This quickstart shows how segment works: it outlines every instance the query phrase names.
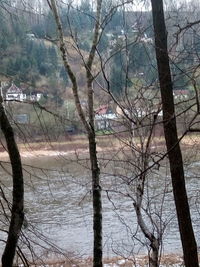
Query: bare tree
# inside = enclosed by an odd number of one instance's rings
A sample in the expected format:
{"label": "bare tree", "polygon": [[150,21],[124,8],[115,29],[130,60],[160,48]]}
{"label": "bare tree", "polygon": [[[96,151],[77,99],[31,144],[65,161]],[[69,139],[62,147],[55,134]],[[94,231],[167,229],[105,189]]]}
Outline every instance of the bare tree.
{"label": "bare tree", "polygon": [[11,213],[11,218],[9,227],[8,236],[4,252],[2,258],[2,267],[12,267],[17,245],[21,230],[24,218],[24,190],[23,175],[22,168],[21,159],[17,145],[15,141],[14,134],[12,127],[6,115],[2,102],[2,98],[1,97],[0,110],[0,121],[1,129],[5,137],[9,156],[10,158],[12,168],[13,186],[13,195]]}
{"label": "bare tree", "polygon": [[[119,102],[115,99],[122,112],[122,126],[125,132],[123,136],[120,137],[119,133],[115,133],[117,138],[121,144],[119,152],[112,158],[111,163],[114,167],[116,165],[120,170],[114,173],[118,178],[121,188],[118,188],[118,192],[124,199],[128,198],[132,201],[135,211],[136,219],[140,230],[145,238],[146,242],[145,244],[148,250],[149,266],[154,267],[159,266],[162,238],[167,223],[162,218],[162,208],[164,201],[166,188],[164,185],[162,193],[158,188],[156,193],[161,196],[160,208],[156,205],[150,208],[152,199],[157,197],[149,193],[151,185],[153,184],[153,176],[155,176],[155,170],[159,164],[156,160],[161,160],[159,153],[155,153],[155,149],[152,149],[154,141],[156,127],[160,127],[161,122],[158,114],[160,111],[160,105],[155,105],[157,90],[150,97],[145,96],[145,92],[146,88],[139,87],[135,92],[134,96],[131,96],[125,92],[124,101]],[[134,236],[135,240],[137,240],[137,235]],[[132,178],[129,178],[130,172]],[[114,188],[117,186],[113,183]],[[152,161],[158,163],[150,163]],[[158,140],[159,136],[156,137]]]}
{"label": "bare tree", "polygon": [[102,0],[97,1],[95,24],[92,46],[89,54],[88,59],[85,63],[86,76],[87,82],[88,111],[88,121],[84,112],[81,106],[78,90],[77,79],[69,64],[67,56],[67,50],[64,38],[62,26],[57,7],[58,2],[54,0],[50,0],[50,7],[54,15],[58,30],[60,50],[62,54],[63,63],[72,83],[72,89],[76,106],[77,111],[87,133],[89,145],[89,150],[91,166],[92,180],[93,204],[93,229],[94,233],[93,262],[94,267],[102,267],[102,210],[101,197],[100,174],[100,170],[98,164],[96,145],[96,137],[94,125],[94,113],[93,94],[94,94],[92,86],[94,78],[92,73],[92,69],[97,45],[99,41],[100,29],[100,21]]}
{"label": "bare tree", "polygon": [[164,129],[165,137],[169,158],[172,181],[175,202],[179,226],[183,249],[185,263],[186,267],[192,266],[194,267],[198,265],[197,247],[192,225],[185,183],[183,164],[182,155],[178,139],[175,113],[173,95],[173,89],[171,77],[167,47],[167,35],[164,16],[163,5],[163,1],[152,0],[152,11],[155,36],[156,53],[160,86],[162,101],[163,111]]}

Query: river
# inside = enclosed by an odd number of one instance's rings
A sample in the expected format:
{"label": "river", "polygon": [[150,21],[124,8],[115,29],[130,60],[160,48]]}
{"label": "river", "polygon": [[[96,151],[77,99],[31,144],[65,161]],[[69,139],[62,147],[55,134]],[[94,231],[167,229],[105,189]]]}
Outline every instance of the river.
{"label": "river", "polygon": [[[38,157],[24,160],[25,196],[25,212],[26,220],[23,232],[32,239],[34,248],[42,253],[43,249],[36,244],[37,242],[45,247],[50,247],[43,241],[37,238],[44,239],[47,237],[49,241],[55,244],[64,251],[87,257],[92,255],[92,220],[91,183],[89,171],[82,167],[88,165],[84,160],[80,162],[81,166],[67,160],[63,157],[58,158],[48,157]],[[103,217],[103,231],[104,257],[110,257],[116,255],[124,255],[129,256],[135,253],[143,253],[148,242],[140,232],[138,228],[132,200],[128,195],[134,196],[134,192],[135,188],[134,183],[131,187],[124,184],[122,179],[113,174],[109,174],[105,169],[102,175]],[[148,217],[144,214],[147,225],[156,233],[156,229],[165,226],[163,237],[163,249],[164,253],[181,252],[181,245],[178,230],[171,188],[169,173],[161,167],[161,170],[155,170],[148,179],[148,189],[145,194],[144,205],[156,223],[152,225]],[[195,163],[187,168],[186,177],[187,186],[191,209],[192,218],[197,240],[200,241],[200,233],[198,227],[200,215],[199,195],[200,181],[198,174],[199,164]],[[11,194],[11,179],[8,173],[5,172],[5,168],[10,171],[9,163],[2,163],[1,172],[1,184],[8,196]],[[4,221],[3,217],[1,213],[1,220]],[[5,238],[3,232],[1,238]],[[32,233],[36,233],[37,237]]]}

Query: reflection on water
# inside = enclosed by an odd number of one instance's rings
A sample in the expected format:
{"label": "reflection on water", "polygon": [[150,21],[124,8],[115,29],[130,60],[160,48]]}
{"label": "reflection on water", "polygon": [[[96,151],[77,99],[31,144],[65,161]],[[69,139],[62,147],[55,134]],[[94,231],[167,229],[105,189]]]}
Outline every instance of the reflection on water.
{"label": "reflection on water", "polygon": [[[40,158],[25,163],[40,167],[36,169],[25,165],[25,212],[28,223],[28,227],[24,231],[28,234],[30,225],[39,230],[53,242],[66,251],[72,251],[84,255],[92,255],[92,208],[90,187],[91,183],[89,174],[85,173],[80,169],[75,168],[71,165],[74,175],[71,175],[67,170],[71,166],[64,159]],[[103,201],[103,222],[104,244],[104,256],[110,256],[116,253],[122,254],[126,253],[128,254],[139,251],[147,242],[138,229],[137,222],[133,206],[133,200],[127,194],[134,196],[135,185],[131,187],[123,184],[121,179],[115,176],[109,175],[102,175]],[[146,193],[144,201],[148,205],[148,209],[159,226],[161,221],[167,225],[163,238],[163,248],[165,253],[177,251],[181,251],[180,241],[175,217],[175,213],[170,183],[170,178],[161,171],[154,174],[153,178],[149,179],[148,185],[151,190]],[[192,217],[197,239],[200,240],[198,230],[199,210],[198,189],[200,186],[200,181],[192,169],[186,174],[191,177],[187,179],[188,192],[191,206]],[[1,175],[6,194],[10,196],[10,176],[1,168]],[[4,167],[9,171],[9,165],[4,163]],[[145,221],[151,227],[148,216]],[[162,196],[165,191],[165,197]]]}

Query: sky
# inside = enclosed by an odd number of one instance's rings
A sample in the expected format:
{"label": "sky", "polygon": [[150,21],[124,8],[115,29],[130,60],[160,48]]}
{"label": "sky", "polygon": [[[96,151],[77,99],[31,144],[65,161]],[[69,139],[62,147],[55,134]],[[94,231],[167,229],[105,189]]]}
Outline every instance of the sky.
{"label": "sky", "polygon": [[[164,5],[167,9],[171,9],[172,5],[176,8],[182,7],[184,10],[184,7],[190,8],[194,8],[194,6],[198,6],[200,9],[200,0],[162,0],[164,1]],[[132,4],[126,5],[128,9],[136,11],[147,11],[151,10],[150,0],[132,0]],[[37,11],[37,9],[46,6],[45,10],[47,6],[47,0],[34,0],[34,2],[31,0],[12,0],[12,5],[14,4],[20,3],[25,6],[26,5],[34,7]],[[75,5],[79,4],[83,1],[90,1],[96,4],[96,0],[62,0],[58,0],[59,2],[72,3]],[[105,1],[110,1],[114,3],[115,4],[120,2],[121,3],[129,1],[127,0],[102,0]]]}

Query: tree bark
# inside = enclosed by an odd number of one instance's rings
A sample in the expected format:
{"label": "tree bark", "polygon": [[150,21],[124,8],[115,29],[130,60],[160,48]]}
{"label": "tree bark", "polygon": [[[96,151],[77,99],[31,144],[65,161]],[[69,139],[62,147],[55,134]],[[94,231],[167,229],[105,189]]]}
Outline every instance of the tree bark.
{"label": "tree bark", "polygon": [[67,58],[66,47],[64,40],[62,25],[55,0],[50,0],[51,5],[50,6],[53,12],[55,20],[57,25],[59,36],[60,46],[60,50],[62,54],[63,63],[67,72],[72,83],[72,89],[76,107],[78,114],[80,119],[83,124],[88,136],[90,158],[92,179],[93,206],[93,231],[94,235],[93,256],[93,267],[103,267],[102,260],[102,204],[101,195],[100,176],[100,172],[98,164],[96,145],[96,136],[94,128],[94,115],[93,94],[93,90],[92,85],[93,81],[92,68],[96,50],[97,45],[99,40],[100,18],[102,0],[97,0],[97,7],[95,27],[93,41],[91,49],[89,55],[88,60],[86,64],[84,64],[86,69],[87,86],[88,106],[88,115],[89,119],[87,122],[86,116],[81,106],[78,91],[78,87],[76,77],[70,66]]}
{"label": "tree bark", "polygon": [[100,170],[98,164],[96,145],[96,137],[94,121],[94,100],[93,102],[94,97],[93,86],[92,88],[94,78],[92,74],[92,69],[96,50],[99,39],[100,20],[102,0],[97,0],[96,20],[93,41],[88,60],[86,64],[87,89],[88,101],[88,110],[90,130],[88,133],[89,146],[91,167],[92,175],[92,181],[93,203],[93,230],[94,234],[93,255],[93,267],[103,267],[102,258],[103,251],[102,244],[102,202],[101,197],[100,174]]}
{"label": "tree bark", "polygon": [[96,148],[95,133],[89,135],[89,145],[90,157],[92,176],[92,183],[93,203],[93,231],[94,235],[93,246],[93,266],[96,267],[101,267],[103,266],[102,261],[102,204],[101,195],[100,176],[100,172],[98,164],[97,153]]}
{"label": "tree bark", "polygon": [[150,231],[146,223],[144,222],[143,217],[141,211],[142,207],[142,203],[144,190],[144,183],[142,182],[143,178],[142,178],[139,183],[137,187],[136,196],[136,201],[134,204],[134,206],[136,213],[138,224],[141,230],[144,235],[149,241],[151,250],[149,256],[149,267],[158,267],[159,265],[159,253],[160,243],[159,238],[155,238],[157,237],[151,232]]}
{"label": "tree bark", "polygon": [[5,137],[9,156],[10,158],[12,168],[13,186],[13,196],[11,214],[11,218],[6,246],[3,253],[2,260],[2,267],[12,267],[17,245],[18,240],[22,226],[24,218],[24,210],[23,212],[24,204],[24,189],[23,176],[21,160],[19,152],[17,145],[15,141],[14,134],[13,130],[5,113],[2,103],[0,103],[0,126],[3,133]]}
{"label": "tree bark", "polygon": [[151,251],[149,263],[150,267],[159,267],[159,249],[160,245],[157,239],[154,239],[151,243],[151,247],[152,251]]}
{"label": "tree bark", "polygon": [[184,173],[182,155],[179,143],[177,131],[175,112],[173,96],[173,88],[170,69],[167,45],[167,35],[164,16],[163,5],[163,0],[151,0],[152,8],[153,21],[155,37],[156,54],[160,87],[163,109],[164,131],[170,166],[173,190],[179,228],[182,243],[185,266],[188,267],[197,267],[199,266],[198,262],[197,247],[192,225],[189,206],[185,184],[185,180]]}

